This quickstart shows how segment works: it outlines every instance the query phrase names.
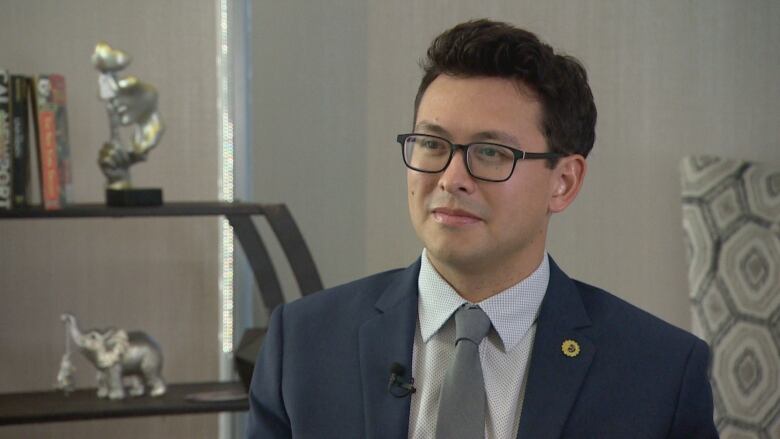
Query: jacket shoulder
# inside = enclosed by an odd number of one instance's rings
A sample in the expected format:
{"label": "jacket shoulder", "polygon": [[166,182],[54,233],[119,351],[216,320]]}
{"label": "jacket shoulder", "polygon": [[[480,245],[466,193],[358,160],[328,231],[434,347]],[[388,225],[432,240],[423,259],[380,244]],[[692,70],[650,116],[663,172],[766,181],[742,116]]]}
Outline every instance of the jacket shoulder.
{"label": "jacket shoulder", "polygon": [[372,308],[386,288],[397,280],[397,279],[406,269],[399,268],[378,273],[346,283],[319,291],[295,300],[285,305],[285,312],[294,314],[301,313],[307,314],[316,313],[331,313],[334,308],[355,311],[359,309]]}
{"label": "jacket shoulder", "polygon": [[702,342],[699,338],[685,330],[673,325],[634,305],[602,289],[577,280],[573,280],[589,316],[593,322],[595,328],[601,328],[598,332],[604,335],[617,336],[624,338],[632,338],[637,345],[654,345],[658,343],[671,344],[676,344],[684,349],[689,349],[697,342]]}
{"label": "jacket shoulder", "polygon": [[[569,422],[580,431],[590,429],[603,430],[607,425],[612,431],[602,437],[637,437],[636,432],[645,432],[643,437],[706,438],[718,437],[712,420],[712,395],[708,378],[709,349],[705,342],[692,334],[665,321],[599,288],[577,281],[573,282],[590,320],[590,326],[582,328],[582,333],[594,343],[596,351],[589,369],[588,378],[581,390],[581,400],[600,402],[577,406]],[[615,422],[615,410],[624,414]]]}

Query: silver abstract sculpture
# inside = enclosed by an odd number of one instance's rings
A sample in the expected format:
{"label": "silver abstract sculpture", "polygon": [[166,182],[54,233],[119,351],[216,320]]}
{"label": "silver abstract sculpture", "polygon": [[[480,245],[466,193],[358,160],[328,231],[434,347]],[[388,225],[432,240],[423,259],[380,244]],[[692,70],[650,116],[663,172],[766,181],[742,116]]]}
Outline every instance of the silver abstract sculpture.
{"label": "silver abstract sculpture", "polygon": [[[99,96],[106,104],[110,129],[110,140],[104,143],[99,153],[98,164],[108,180],[107,189],[130,189],[132,185],[129,170],[130,166],[138,162],[146,160],[148,154],[159,142],[164,131],[164,125],[157,110],[157,91],[153,86],[132,76],[120,78],[116,74],[129,65],[131,58],[125,52],[113,48],[106,43],[98,43],[91,58],[93,66],[100,72],[98,81],[99,85]],[[129,147],[120,138],[120,126],[132,126],[132,134]]]}
{"label": "silver abstract sculpture", "polygon": [[[133,396],[142,396],[147,388],[150,396],[160,396],[166,392],[166,385],[161,374],[163,358],[159,345],[150,336],[143,332],[111,328],[104,330],[92,330],[82,333],[77,326],[76,318],[70,314],[62,314],[61,318],[65,325],[67,333],[81,352],[97,368],[97,394],[98,398],[123,399],[126,395],[124,384],[126,378],[130,385],[129,394]],[[71,386],[72,366],[61,366],[62,381],[58,375],[58,388],[68,391],[67,383]],[[66,356],[70,355],[67,349]],[[71,363],[68,357],[67,363]],[[67,362],[63,359],[63,364]]]}

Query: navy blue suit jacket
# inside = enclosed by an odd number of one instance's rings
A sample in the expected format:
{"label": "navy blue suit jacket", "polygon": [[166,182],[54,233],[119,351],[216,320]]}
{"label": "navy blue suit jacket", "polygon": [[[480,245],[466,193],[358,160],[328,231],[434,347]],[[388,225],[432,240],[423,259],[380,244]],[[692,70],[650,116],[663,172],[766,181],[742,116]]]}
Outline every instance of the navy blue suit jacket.
{"label": "navy blue suit jacket", "polygon": [[[718,438],[713,421],[712,395],[707,373],[709,350],[704,342],[597,288],[570,279],[552,261],[549,285],[538,317],[518,435],[522,439],[573,438],[662,438],[701,439]],[[256,365],[251,386],[248,432],[249,438],[407,438],[411,397],[397,398],[387,392],[390,365],[396,361],[412,371],[412,351],[417,318],[419,261],[405,269],[386,272],[324,291],[276,308],[272,315],[269,329]],[[576,340],[581,352],[572,358],[561,353],[564,340]]]}

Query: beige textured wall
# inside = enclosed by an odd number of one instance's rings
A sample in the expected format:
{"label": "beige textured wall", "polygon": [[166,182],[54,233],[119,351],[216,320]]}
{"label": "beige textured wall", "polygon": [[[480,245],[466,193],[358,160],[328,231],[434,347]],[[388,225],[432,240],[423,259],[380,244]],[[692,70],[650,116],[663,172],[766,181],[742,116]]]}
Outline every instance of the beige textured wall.
{"label": "beige textured wall", "polygon": [[[165,352],[164,374],[169,382],[218,379],[218,224],[215,218],[159,219],[28,220],[0,222],[0,342],[0,392],[52,388],[64,347],[63,326],[58,317],[64,310],[76,314],[83,328],[113,326],[144,329],[158,339]],[[79,202],[101,202],[104,179],[95,163],[98,150],[108,133],[104,108],[97,98],[97,75],[88,61],[96,42],[104,39],[135,57],[127,72],[155,85],[160,93],[159,108],[168,128],[159,148],[151,153],[150,161],[133,168],[133,178],[137,186],[163,187],[165,200],[216,200],[218,187],[216,87],[216,9],[212,0],[141,1],[125,2],[112,1],[0,0],[0,66],[19,73],[59,72],[67,76],[68,108],[75,200]],[[203,415],[81,422],[0,428],[0,438],[216,437],[216,415]],[[94,386],[94,369],[78,356],[77,385]]]}
{"label": "beige textured wall", "polygon": [[[252,18],[253,74],[253,164],[254,196],[257,201],[287,202],[312,251],[325,285],[333,285],[365,272],[366,268],[363,260],[366,200],[366,179],[370,178],[366,171],[367,140],[365,110],[367,6],[363,0],[338,0],[326,2],[281,1],[254,1]],[[290,286],[288,273],[282,271],[282,280]]]}
{"label": "beige textured wall", "polygon": [[419,254],[420,246],[409,224],[405,194],[404,169],[394,137],[411,126],[412,103],[420,75],[417,63],[433,36],[467,18],[489,17],[509,21],[535,32],[556,48],[580,58],[588,69],[599,112],[597,139],[583,193],[570,209],[554,219],[548,249],[569,274],[605,288],[681,327],[690,326],[677,164],[684,154],[707,153],[779,163],[780,81],[780,4],[771,0],[740,2],[725,0],[595,1],[468,0],[384,1],[340,0],[321,7],[300,0],[284,2],[258,1],[254,6],[255,197],[287,201],[298,219],[328,286],[373,272],[408,264]]}

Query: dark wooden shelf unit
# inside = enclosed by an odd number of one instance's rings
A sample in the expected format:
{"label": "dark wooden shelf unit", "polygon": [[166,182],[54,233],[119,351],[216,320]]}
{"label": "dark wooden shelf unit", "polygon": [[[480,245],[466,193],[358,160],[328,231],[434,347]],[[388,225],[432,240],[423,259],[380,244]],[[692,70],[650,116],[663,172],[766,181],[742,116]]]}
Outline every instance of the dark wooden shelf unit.
{"label": "dark wooden shelf unit", "polygon": [[[0,425],[44,423],[109,418],[188,414],[230,411],[243,411],[248,409],[248,401],[241,382],[214,382],[212,383],[186,383],[169,385],[165,395],[158,397],[145,396],[114,401],[97,398],[94,388],[77,390],[67,396],[58,391],[50,391],[0,394]],[[204,393],[215,396],[209,401],[197,401],[190,398]],[[228,396],[235,395],[235,399],[215,400],[219,396]]]}

